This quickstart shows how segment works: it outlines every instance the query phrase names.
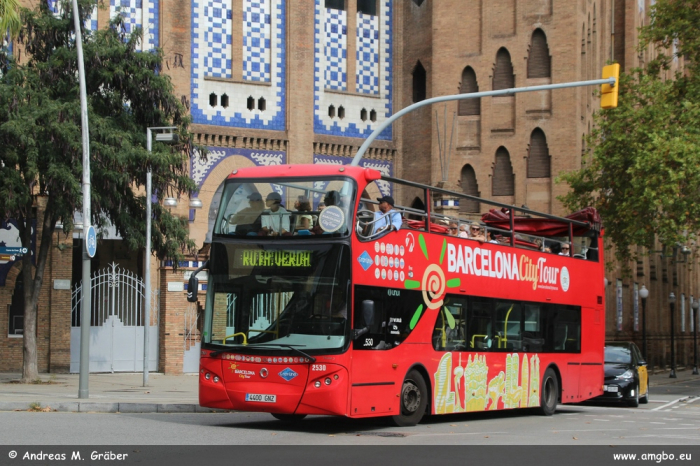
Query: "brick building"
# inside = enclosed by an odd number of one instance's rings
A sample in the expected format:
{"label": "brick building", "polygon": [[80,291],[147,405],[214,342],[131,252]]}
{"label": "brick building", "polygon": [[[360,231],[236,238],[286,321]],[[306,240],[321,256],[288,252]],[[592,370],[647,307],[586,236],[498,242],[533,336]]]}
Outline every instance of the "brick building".
{"label": "brick building", "polygon": [[[226,175],[238,167],[306,163],[347,164],[370,132],[394,112],[423,99],[442,95],[597,79],[605,62],[615,59],[627,70],[644,62],[650,52],[636,53],[637,30],[646,20],[651,0],[330,0],[109,0],[106,8],[95,12],[88,28],[105,27],[111,15],[124,14],[130,27],[144,27],[143,50],[161,46],[167,59],[165,69],[191,112],[196,141],[210,149],[206,164],[193,158],[190,172],[198,187],[203,210],[188,209],[186,199],[174,211],[190,218],[190,236],[202,247],[217,211],[216,194]],[[566,186],[555,182],[560,173],[578,168],[586,150],[584,139],[593,125],[592,114],[599,106],[594,86],[432,105],[405,116],[377,139],[361,162],[386,174],[557,214],[565,214],[556,196],[566,193]],[[650,360],[657,365],[668,364],[668,334],[665,297],[672,288],[685,300],[698,293],[694,279],[697,267],[688,270],[674,263],[664,268],[656,255],[638,266],[634,278],[622,278],[618,270],[608,273],[611,286],[606,298],[608,338],[640,340],[639,321],[634,304],[635,288],[644,284],[652,291],[647,308],[649,315]],[[79,242],[57,234],[62,247],[54,248],[39,310],[39,366],[41,371],[65,371],[72,367],[70,291],[62,284],[80,279]],[[177,373],[185,370],[196,311],[185,302],[182,284],[200,256],[174,273],[169,265],[153,263],[153,289],[159,290],[158,370]],[[21,366],[21,334],[11,335],[8,319],[0,319],[0,370],[18,370]],[[114,262],[137,273],[141,270],[137,255],[121,250],[118,238],[102,240],[95,270]],[[0,263],[0,302],[12,309],[19,263]],[[692,363],[689,300],[684,306],[684,326],[677,328],[679,365]],[[441,198],[439,208],[452,215],[476,219],[484,208],[476,203],[461,203]],[[416,203],[407,192],[383,192],[394,195],[401,205]],[[56,12],[55,0],[48,0]]]}

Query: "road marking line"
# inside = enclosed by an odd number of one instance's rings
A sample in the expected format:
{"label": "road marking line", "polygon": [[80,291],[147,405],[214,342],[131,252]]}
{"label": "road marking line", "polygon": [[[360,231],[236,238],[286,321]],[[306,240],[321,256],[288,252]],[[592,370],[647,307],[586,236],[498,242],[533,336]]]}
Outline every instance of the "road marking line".
{"label": "road marking line", "polygon": [[689,398],[687,397],[682,397],[684,398],[679,398],[670,402],[667,403],[659,407],[655,408],[654,408],[650,411],[657,411],[674,405],[681,401],[687,400]]}

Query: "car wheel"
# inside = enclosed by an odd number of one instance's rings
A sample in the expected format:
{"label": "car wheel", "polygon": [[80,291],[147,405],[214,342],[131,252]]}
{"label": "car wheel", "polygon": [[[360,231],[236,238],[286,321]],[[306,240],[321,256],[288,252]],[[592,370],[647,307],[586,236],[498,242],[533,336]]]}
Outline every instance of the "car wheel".
{"label": "car wheel", "polygon": [[553,415],[556,410],[559,392],[558,380],[554,371],[550,367],[545,371],[542,383],[540,395],[541,397],[539,410],[542,415],[549,416]]}
{"label": "car wheel", "polygon": [[306,417],[308,415],[302,414],[289,414],[271,413],[273,417],[281,421],[289,423],[294,423],[300,421]]}
{"label": "car wheel", "polygon": [[639,406],[640,397],[639,396],[639,385],[636,385],[634,389],[635,396],[630,400],[629,399],[628,403],[630,407],[635,407],[635,408]]}
{"label": "car wheel", "polygon": [[647,384],[647,390],[644,396],[639,399],[639,402],[643,404],[647,404],[649,401],[649,393],[650,389],[648,381]]}
{"label": "car wheel", "polygon": [[394,424],[400,427],[415,426],[422,418],[425,413],[428,401],[428,390],[424,379],[420,373],[415,370],[411,370],[407,375],[403,383],[400,398],[400,414],[392,417]]}

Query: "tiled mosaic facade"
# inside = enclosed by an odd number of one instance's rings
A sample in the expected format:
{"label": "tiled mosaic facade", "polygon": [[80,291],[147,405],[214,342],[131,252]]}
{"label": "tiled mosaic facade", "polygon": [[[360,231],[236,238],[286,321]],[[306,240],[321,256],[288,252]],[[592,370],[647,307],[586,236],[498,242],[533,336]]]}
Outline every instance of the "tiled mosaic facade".
{"label": "tiled mosaic facade", "polygon": [[[97,14],[97,5],[96,3],[91,14],[86,21],[84,27],[88,30],[92,31],[96,31],[98,27]],[[48,6],[50,11],[59,16],[62,12],[62,8],[59,0],[47,0]]]}
{"label": "tiled mosaic facade", "polygon": [[204,6],[204,15],[208,20],[208,27],[203,31],[205,43],[210,45],[203,54],[203,72],[206,77],[231,78],[231,25],[232,13],[230,7],[230,0],[203,0]]}
{"label": "tiled mosaic facade", "polygon": [[325,8],[323,12],[324,18],[323,22],[324,38],[323,56],[325,60],[324,73],[324,85],[325,89],[338,90],[342,91],[346,90],[347,63],[347,18],[346,11]]}
{"label": "tiled mosaic facade", "polygon": [[243,79],[249,81],[253,81],[270,82],[270,5],[269,1],[263,0],[247,0],[244,2],[243,23]]}
{"label": "tiled mosaic facade", "polygon": [[151,50],[159,46],[159,0],[110,0],[110,18],[114,18],[118,14],[123,16],[127,33],[133,32],[137,27],[141,27],[143,31],[143,38],[141,42],[141,50]]}
{"label": "tiled mosaic facade", "polygon": [[357,23],[357,40],[356,57],[357,61],[356,76],[356,91],[359,93],[377,95],[379,90],[379,17],[358,12]]}
{"label": "tiled mosaic facade", "polygon": [[[377,0],[378,16],[356,13],[355,31],[347,31],[347,22],[344,11],[325,9],[323,0],[316,0],[315,59],[314,131],[318,134],[365,138],[393,112],[393,65],[392,37],[393,9],[391,0]],[[338,91],[348,91],[347,60],[347,34],[354,35],[356,40],[355,67],[354,77],[356,81],[351,93]],[[378,139],[392,139],[391,128],[387,128]]]}
{"label": "tiled mosaic facade", "polygon": [[[191,114],[195,123],[221,126],[275,130],[285,130],[286,92],[286,0],[243,0],[242,51],[243,76],[232,76],[233,56],[231,44],[237,42],[230,36],[236,28],[232,25],[231,2],[215,0],[193,0],[192,5],[192,43]],[[211,50],[218,51],[212,56]]]}

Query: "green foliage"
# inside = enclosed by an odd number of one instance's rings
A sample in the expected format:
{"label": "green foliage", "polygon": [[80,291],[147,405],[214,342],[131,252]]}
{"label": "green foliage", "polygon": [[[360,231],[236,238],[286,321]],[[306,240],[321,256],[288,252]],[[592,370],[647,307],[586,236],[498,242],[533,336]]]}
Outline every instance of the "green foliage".
{"label": "green foliage", "polygon": [[[153,191],[159,198],[191,192],[195,187],[188,175],[189,156],[193,149],[186,110],[174,94],[170,78],[161,72],[162,51],[139,52],[140,32],[126,37],[122,20],[119,15],[110,27],[96,32],[82,31],[86,79],[90,141],[91,221],[98,229],[110,221],[132,250],[145,245],[145,197],[142,193],[148,168],[153,171]],[[0,211],[3,219],[13,218],[25,225],[33,219],[33,207],[36,196],[46,196],[46,217],[39,221],[52,228],[60,219],[66,232],[72,229],[73,213],[82,209],[82,145],[77,53],[74,40],[71,2],[64,2],[61,16],[54,16],[43,1],[37,11],[23,10],[23,28],[18,39],[29,60],[19,63],[12,58],[0,81]],[[152,245],[159,257],[177,259],[194,243],[189,240],[187,223],[154,204]],[[154,142],[152,153],[146,151],[146,127],[178,126],[181,141],[175,147]],[[79,0],[81,25],[93,9],[94,0]]]}
{"label": "green foliage", "polygon": [[0,31],[8,31],[11,38],[16,38],[20,32],[22,24],[20,16],[20,4],[19,0],[0,0]]}
{"label": "green foliage", "polygon": [[[689,244],[700,230],[700,73],[700,37],[697,33],[697,26],[700,22],[700,2],[660,0],[651,9],[651,24],[641,29],[640,50],[652,45],[660,53],[643,69],[635,69],[621,75],[619,108],[598,112],[594,117],[596,125],[588,139],[588,146],[593,149],[585,159],[580,170],[563,175],[559,179],[569,183],[571,191],[561,198],[568,208],[575,209],[591,205],[596,207],[602,216],[607,237],[613,242],[617,259],[623,263],[636,256],[636,245],[652,249],[657,239],[664,245]],[[662,79],[675,62],[685,55],[685,70],[668,79]]]}

